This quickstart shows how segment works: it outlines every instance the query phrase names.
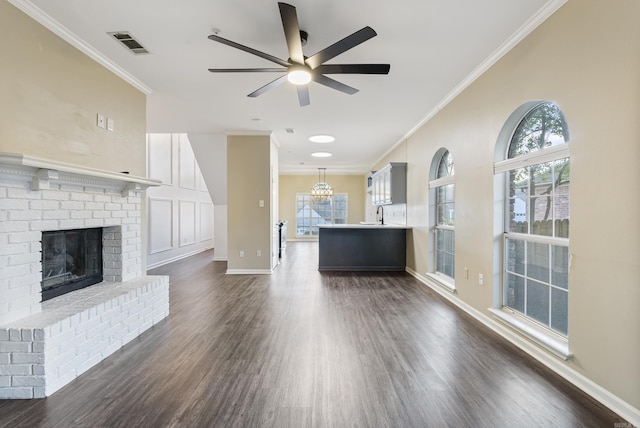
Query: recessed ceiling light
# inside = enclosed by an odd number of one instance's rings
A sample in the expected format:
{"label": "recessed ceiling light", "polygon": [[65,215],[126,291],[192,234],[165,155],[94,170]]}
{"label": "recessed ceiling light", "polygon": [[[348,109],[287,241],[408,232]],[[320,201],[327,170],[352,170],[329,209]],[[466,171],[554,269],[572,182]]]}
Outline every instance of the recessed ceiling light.
{"label": "recessed ceiling light", "polygon": [[326,152],[315,152],[311,154],[311,156],[316,157],[322,158],[327,157],[331,157],[332,155],[332,153]]}
{"label": "recessed ceiling light", "polygon": [[334,137],[330,135],[314,135],[309,138],[310,142],[321,143],[329,143],[335,141],[335,137]]}

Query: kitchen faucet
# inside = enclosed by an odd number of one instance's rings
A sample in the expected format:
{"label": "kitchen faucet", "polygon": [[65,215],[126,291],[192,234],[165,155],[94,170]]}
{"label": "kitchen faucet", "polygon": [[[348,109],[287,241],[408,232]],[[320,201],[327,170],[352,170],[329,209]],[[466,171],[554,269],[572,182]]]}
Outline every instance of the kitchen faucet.
{"label": "kitchen faucet", "polygon": [[383,207],[384,206],[380,205],[377,207],[376,214],[376,218],[380,213],[380,224],[383,225],[384,225],[384,216]]}

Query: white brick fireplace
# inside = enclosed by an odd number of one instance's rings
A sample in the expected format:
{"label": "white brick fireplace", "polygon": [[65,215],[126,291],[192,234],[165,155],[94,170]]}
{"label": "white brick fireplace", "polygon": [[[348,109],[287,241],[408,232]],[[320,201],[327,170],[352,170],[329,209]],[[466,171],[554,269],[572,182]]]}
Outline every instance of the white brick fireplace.
{"label": "white brick fireplace", "polygon": [[[48,396],[167,316],[169,312],[169,277],[143,275],[142,206],[142,192],[146,187],[160,185],[158,181],[15,154],[0,153],[0,398],[38,398]],[[41,291],[42,272],[41,253],[42,231],[96,228],[102,228],[104,282],[42,302]]]}

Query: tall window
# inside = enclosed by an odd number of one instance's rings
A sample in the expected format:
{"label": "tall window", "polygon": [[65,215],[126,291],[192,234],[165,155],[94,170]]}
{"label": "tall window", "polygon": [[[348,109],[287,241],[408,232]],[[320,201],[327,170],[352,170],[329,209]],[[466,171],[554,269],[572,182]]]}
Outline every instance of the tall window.
{"label": "tall window", "polygon": [[451,154],[447,149],[438,153],[434,180],[430,181],[429,188],[435,190],[435,211],[434,240],[435,271],[452,279],[454,278],[455,266],[455,231],[454,227],[455,223],[454,186],[454,166]]}
{"label": "tall window", "polygon": [[504,243],[505,253],[504,270],[503,305],[564,336],[568,335],[568,309],[569,287],[568,281],[569,259],[569,204],[570,170],[567,126],[563,115],[555,104],[544,102],[538,104],[527,113],[517,126],[508,147],[507,160],[496,163],[496,172],[506,172],[507,192]]}
{"label": "tall window", "polygon": [[318,236],[319,230],[318,226],[322,224],[346,224],[347,220],[348,194],[337,194],[325,200],[320,200],[311,196],[310,194],[296,194],[296,236],[300,237],[305,236]]}

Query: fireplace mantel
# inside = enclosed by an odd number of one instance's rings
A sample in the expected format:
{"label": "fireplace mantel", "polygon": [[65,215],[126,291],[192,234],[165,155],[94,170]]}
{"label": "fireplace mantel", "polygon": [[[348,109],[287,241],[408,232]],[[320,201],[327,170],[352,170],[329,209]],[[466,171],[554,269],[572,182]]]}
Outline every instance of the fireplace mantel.
{"label": "fireplace mantel", "polygon": [[21,177],[30,182],[30,190],[42,190],[49,189],[52,183],[60,183],[119,188],[124,196],[128,195],[133,191],[140,191],[152,186],[160,186],[162,181],[143,177],[135,176],[125,173],[119,173],[76,165],[53,160],[44,159],[23,154],[0,152],[0,175]]}

